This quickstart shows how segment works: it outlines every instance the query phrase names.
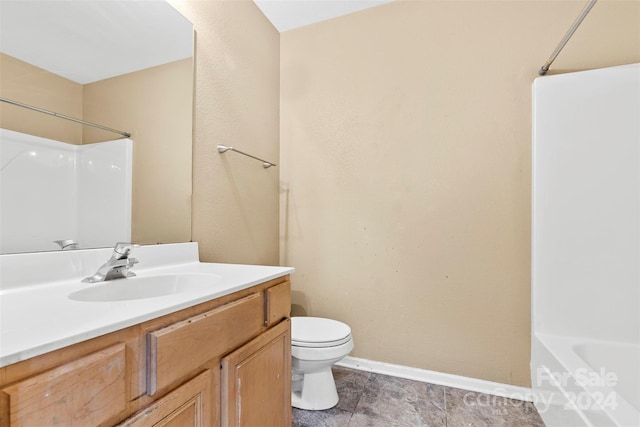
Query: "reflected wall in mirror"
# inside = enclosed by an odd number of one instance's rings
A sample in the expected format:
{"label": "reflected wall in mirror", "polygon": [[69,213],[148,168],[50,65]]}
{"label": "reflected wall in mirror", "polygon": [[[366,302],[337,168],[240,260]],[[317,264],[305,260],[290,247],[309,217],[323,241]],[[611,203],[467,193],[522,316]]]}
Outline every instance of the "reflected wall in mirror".
{"label": "reflected wall in mirror", "polygon": [[[133,158],[130,240],[142,244],[183,242],[191,240],[191,209],[193,77],[193,25],[169,4],[160,0],[138,1],[61,1],[1,0],[0,5],[1,28],[0,61],[0,96],[51,111],[131,133]],[[71,144],[82,145],[118,139],[119,135],[5,103],[0,103],[0,128]],[[8,251],[4,249],[2,235],[12,226],[4,221],[0,233],[0,253],[44,250],[42,246]],[[79,222],[98,229],[103,221],[80,214]],[[24,217],[36,222],[48,212],[35,212],[24,205]],[[42,233],[50,250],[61,250],[50,238],[51,233]],[[73,239],[61,229],[59,240]],[[79,242],[81,247],[96,247],[95,243],[87,246]],[[42,182],[43,187],[51,186],[51,182]],[[2,166],[10,159],[1,158]],[[113,235],[112,245],[119,238]]]}

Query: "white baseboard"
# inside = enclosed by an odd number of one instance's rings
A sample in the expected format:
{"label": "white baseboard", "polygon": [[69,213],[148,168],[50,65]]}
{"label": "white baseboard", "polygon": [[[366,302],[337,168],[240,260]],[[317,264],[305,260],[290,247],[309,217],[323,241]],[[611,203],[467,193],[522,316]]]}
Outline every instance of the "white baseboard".
{"label": "white baseboard", "polygon": [[365,359],[347,356],[335,365],[375,373],[376,373],[423,382],[446,386],[503,397],[530,402],[534,400],[531,388],[511,385],[433,371]]}

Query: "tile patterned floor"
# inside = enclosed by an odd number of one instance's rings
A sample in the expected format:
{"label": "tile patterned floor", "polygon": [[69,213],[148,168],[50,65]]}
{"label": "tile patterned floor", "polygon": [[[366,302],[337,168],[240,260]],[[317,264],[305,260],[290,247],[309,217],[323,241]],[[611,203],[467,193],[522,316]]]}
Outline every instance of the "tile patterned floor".
{"label": "tile patterned floor", "polygon": [[292,408],[292,427],[415,427],[419,426],[438,427],[545,427],[533,404],[464,390],[338,367],[334,367],[333,372],[340,400],[337,406],[325,411],[306,411]]}

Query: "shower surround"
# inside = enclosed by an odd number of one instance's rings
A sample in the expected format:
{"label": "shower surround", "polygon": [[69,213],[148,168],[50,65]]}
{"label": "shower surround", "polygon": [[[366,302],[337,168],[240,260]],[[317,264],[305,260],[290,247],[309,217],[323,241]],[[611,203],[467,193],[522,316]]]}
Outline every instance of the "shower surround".
{"label": "shower surround", "polygon": [[132,148],[132,140],[124,139],[85,145],[73,145],[0,128],[1,163],[0,176],[1,193],[0,214],[0,253],[14,253],[55,250],[61,247],[53,241],[60,240],[74,240],[83,248],[111,246],[117,241],[129,241],[131,236]]}
{"label": "shower surround", "polygon": [[538,78],[533,87],[532,323],[532,385],[537,407],[547,426],[640,426],[640,94],[640,63],[624,66]]}

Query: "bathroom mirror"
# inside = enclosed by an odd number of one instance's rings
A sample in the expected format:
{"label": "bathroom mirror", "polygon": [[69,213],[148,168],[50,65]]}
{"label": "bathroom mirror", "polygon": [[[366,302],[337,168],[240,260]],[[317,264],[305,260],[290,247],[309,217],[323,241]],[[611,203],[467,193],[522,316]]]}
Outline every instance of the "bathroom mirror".
{"label": "bathroom mirror", "polygon": [[[185,242],[191,240],[191,176],[194,30],[192,24],[167,2],[162,0],[133,1],[124,0],[91,1],[73,0],[1,0],[0,5],[1,28],[0,33],[0,97],[131,133],[133,155],[131,195],[131,241],[142,244]],[[6,103],[0,101],[0,128],[68,144],[85,147],[100,142],[117,140],[123,136]],[[62,249],[49,238],[54,234],[61,240],[72,239],[65,230],[40,236],[37,227],[27,227],[30,239],[42,237],[44,244],[5,250],[1,243],[14,224],[3,221],[0,237],[1,253],[29,252]],[[40,215],[52,215],[52,209],[30,209],[26,205],[23,211],[11,216],[13,222],[22,218],[36,224]],[[87,224],[94,230],[99,230],[105,221],[79,212],[77,222]],[[120,238],[114,236],[112,243],[84,245],[80,240],[80,248],[111,246]],[[54,188],[52,182],[41,182],[44,188]],[[29,180],[34,182],[33,171],[29,170]],[[9,159],[1,159],[4,167]]]}

